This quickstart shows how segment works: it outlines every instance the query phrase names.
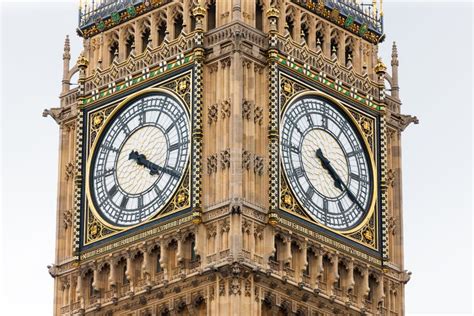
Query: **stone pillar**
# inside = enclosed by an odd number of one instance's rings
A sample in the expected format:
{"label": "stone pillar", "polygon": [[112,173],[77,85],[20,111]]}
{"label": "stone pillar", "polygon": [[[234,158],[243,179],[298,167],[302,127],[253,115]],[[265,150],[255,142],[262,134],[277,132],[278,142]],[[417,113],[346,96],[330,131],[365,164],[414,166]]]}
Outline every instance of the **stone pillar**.
{"label": "stone pillar", "polygon": [[325,57],[330,58],[331,56],[331,35],[332,27],[328,26],[330,25],[325,25],[324,29],[323,44],[323,53]]}
{"label": "stone pillar", "polygon": [[66,36],[65,43],[64,43],[63,64],[63,70],[62,89],[62,93],[65,93],[69,91],[70,87],[69,73],[70,65],[70,57],[71,59],[70,50],[70,45],[69,36]]}

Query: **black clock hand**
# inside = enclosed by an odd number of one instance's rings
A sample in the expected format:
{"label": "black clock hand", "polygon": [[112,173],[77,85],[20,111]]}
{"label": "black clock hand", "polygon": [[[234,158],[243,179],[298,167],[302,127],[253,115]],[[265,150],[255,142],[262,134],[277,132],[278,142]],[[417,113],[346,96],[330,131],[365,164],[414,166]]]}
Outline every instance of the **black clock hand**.
{"label": "black clock hand", "polygon": [[365,210],[364,209],[359,202],[352,192],[349,189],[339,176],[335,170],[330,163],[330,162],[324,155],[321,150],[322,149],[317,149],[316,154],[317,158],[319,158],[324,169],[326,169],[332,178],[333,178],[335,187],[343,191],[343,190],[347,191],[347,195],[361,210]]}
{"label": "black clock hand", "polygon": [[179,178],[180,175],[179,172],[166,168],[160,166],[153,163],[146,159],[146,156],[143,154],[139,154],[138,151],[132,151],[129,155],[129,160],[134,160],[136,161],[138,165],[144,166],[146,168],[150,170],[150,175],[156,175],[160,172],[158,171],[164,172],[174,177]]}

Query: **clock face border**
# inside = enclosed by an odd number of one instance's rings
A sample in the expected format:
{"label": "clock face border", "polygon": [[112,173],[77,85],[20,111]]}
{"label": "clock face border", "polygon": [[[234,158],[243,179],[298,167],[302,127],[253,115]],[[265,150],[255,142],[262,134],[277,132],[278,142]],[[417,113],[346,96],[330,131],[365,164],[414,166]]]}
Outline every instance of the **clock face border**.
{"label": "clock face border", "polygon": [[[129,92],[116,93],[93,105],[80,108],[83,117],[80,127],[82,142],[80,155],[82,162],[82,169],[79,199],[79,215],[77,219],[77,225],[76,250],[82,255],[103,245],[111,246],[139,235],[151,229],[156,229],[173,221],[180,221],[192,215],[192,207],[194,198],[193,189],[195,185],[193,174],[194,167],[192,163],[197,154],[193,149],[193,129],[195,118],[194,108],[196,83],[199,77],[195,73],[193,64],[178,72],[174,72],[147,83]],[[177,188],[171,196],[170,200],[155,214],[137,225],[113,228],[88,206],[90,202],[87,192],[89,189],[87,173],[90,163],[92,146],[98,139],[98,132],[105,124],[107,119],[113,117],[114,112],[120,104],[133,102],[133,98],[149,93],[152,89],[160,90],[176,99],[184,108],[188,115],[189,133],[189,148],[188,160]],[[181,206],[170,207],[175,203],[180,191],[185,191],[187,195],[185,204]],[[100,236],[91,239],[91,230],[93,224],[97,224],[102,229]],[[103,121],[99,129],[94,129],[93,120],[97,114],[103,116]]]}
{"label": "clock face border", "polygon": [[303,207],[301,202],[291,186],[288,177],[287,172],[284,166],[281,141],[279,145],[279,165],[281,169],[280,173],[285,179],[288,187],[306,214],[319,226],[336,233],[341,233],[345,234],[354,232],[358,230],[362,227],[369,221],[371,216],[375,209],[375,204],[377,200],[378,174],[372,150],[359,125],[355,120],[352,115],[344,106],[340,101],[325,93],[320,91],[305,91],[296,94],[287,100],[280,110],[279,139],[281,140],[282,134],[282,127],[283,119],[288,109],[295,103],[306,98],[314,97],[314,98],[322,100],[330,105],[344,117],[355,131],[356,136],[363,147],[366,158],[369,165],[369,175],[372,182],[372,188],[370,194],[368,210],[364,210],[364,213],[361,219],[359,219],[355,225],[347,229],[336,229],[323,224],[316,220],[314,215]]}
{"label": "clock face border", "polygon": [[[95,217],[104,225],[109,228],[120,230],[126,230],[143,225],[151,221],[162,213],[166,208],[170,201],[177,193],[182,183],[185,179],[189,168],[192,153],[191,152],[191,114],[184,102],[178,95],[168,90],[161,88],[147,88],[128,96],[115,107],[102,124],[102,125],[96,136],[88,154],[86,166],[85,185],[88,205]],[[174,190],[166,199],[161,208],[157,210],[152,214],[148,215],[146,219],[142,222],[128,226],[124,225],[115,225],[104,219],[102,214],[96,207],[91,189],[91,169],[95,163],[96,152],[99,148],[103,137],[111,127],[110,124],[114,122],[116,118],[130,106],[140,99],[155,95],[164,95],[173,99],[182,107],[188,118],[188,132],[189,136],[188,149],[188,154],[183,173],[180,177]]]}
{"label": "clock face border", "polygon": [[[314,236],[315,232],[322,242],[329,245],[338,244],[337,248],[346,252],[348,245],[370,257],[381,259],[385,245],[384,238],[383,220],[384,208],[382,193],[380,184],[382,175],[382,157],[385,144],[381,135],[383,120],[383,114],[379,111],[355,102],[348,97],[325,88],[325,84],[316,80],[310,80],[283,66],[277,65],[273,80],[277,81],[276,88],[276,95],[278,138],[278,164],[276,172],[273,176],[278,178],[278,192],[275,203],[278,207],[278,211],[282,226],[295,227],[301,227],[303,233],[308,232],[307,236]],[[350,114],[349,118],[355,121],[360,119],[353,116],[357,114],[361,118],[371,120],[373,129],[370,143],[367,141],[365,133],[360,135],[366,141],[368,152],[372,157],[372,168],[375,180],[373,188],[374,194],[372,201],[373,205],[371,213],[367,213],[364,220],[351,231],[334,230],[316,221],[301,208],[294,210],[283,207],[282,202],[282,193],[286,190],[290,190],[281,160],[281,148],[280,139],[283,108],[288,106],[293,100],[305,93],[316,93],[322,93],[324,98],[337,101],[337,105],[341,105],[344,110]],[[372,235],[372,241],[365,240],[364,234],[369,228]],[[356,122],[354,127],[360,132],[361,125]],[[300,201],[295,201],[298,206]],[[296,199],[293,193],[292,198]]]}

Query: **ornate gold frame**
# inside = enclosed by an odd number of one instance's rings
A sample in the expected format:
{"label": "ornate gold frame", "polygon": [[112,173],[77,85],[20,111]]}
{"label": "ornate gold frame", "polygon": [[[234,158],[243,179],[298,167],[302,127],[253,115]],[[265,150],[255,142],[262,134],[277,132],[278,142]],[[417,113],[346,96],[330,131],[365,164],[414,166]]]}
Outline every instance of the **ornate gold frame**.
{"label": "ornate gold frame", "polygon": [[[183,181],[188,177],[191,182],[190,173],[190,162],[192,158],[191,145],[191,139],[188,145],[189,155],[186,170],[181,177],[181,178],[175,192],[168,197],[163,207],[152,215],[145,221],[132,226],[125,227],[112,225],[102,218],[92,202],[92,196],[91,196],[89,179],[90,173],[90,168],[95,151],[100,137],[117,112],[126,105],[130,103],[134,99],[142,95],[150,93],[164,93],[172,96],[181,103],[182,106],[184,107],[189,119],[189,131],[192,138],[192,119],[191,112],[186,103],[181,97],[174,92],[170,90],[162,88],[147,88],[128,96],[118,104],[105,120],[102,125],[96,136],[88,154],[86,166],[85,183],[85,187],[87,204],[91,210],[95,218],[98,219],[101,224],[108,228],[121,231],[131,230],[136,227],[141,226],[151,221],[155,220],[157,215],[165,209],[178,192]],[[179,209],[166,214],[168,215],[181,210]],[[86,222],[83,228],[86,228],[87,224]]]}
{"label": "ornate gold frame", "polygon": [[[315,96],[327,99],[333,103],[346,114],[352,122],[353,126],[355,126],[362,139],[363,139],[364,145],[369,155],[369,158],[371,165],[373,181],[373,185],[372,200],[370,204],[369,210],[362,221],[355,227],[348,230],[336,230],[321,224],[310,215],[309,218],[317,225],[327,230],[351,239],[354,239],[344,235],[353,233],[360,230],[362,228],[369,222],[376,207],[376,202],[378,199],[378,177],[377,166],[375,163],[373,152],[358,122],[354,118],[353,116],[340,101],[329,95],[323,92],[317,91],[303,91],[290,97],[280,109],[280,120],[285,113],[287,107],[297,99],[307,96]],[[309,217],[304,217],[297,213],[291,211],[292,214],[301,218],[307,221]],[[289,185],[288,187],[298,202],[298,204],[301,204]],[[281,145],[279,145],[279,151],[280,157],[279,162],[281,167]],[[281,207],[281,190],[279,190],[279,204]],[[284,176],[287,183],[286,174],[283,170],[279,172]],[[308,213],[303,207],[301,208],[307,213]],[[279,133],[279,140],[282,134]]]}

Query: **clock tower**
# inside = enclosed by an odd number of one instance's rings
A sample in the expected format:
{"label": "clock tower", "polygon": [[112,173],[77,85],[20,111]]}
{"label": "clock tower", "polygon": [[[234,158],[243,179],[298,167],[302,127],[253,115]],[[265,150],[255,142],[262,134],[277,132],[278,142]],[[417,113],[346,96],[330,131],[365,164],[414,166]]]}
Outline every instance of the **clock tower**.
{"label": "clock tower", "polygon": [[[378,56],[378,46],[384,39],[382,2],[361,3],[353,0],[95,0],[80,4],[78,34],[85,44],[77,61],[71,65],[69,38],[65,38],[63,78],[59,107],[44,111],[60,125],[60,145],[56,257],[48,271],[54,278],[54,315],[337,315],[404,315],[404,287],[411,275],[404,269],[401,152],[401,132],[417,118],[401,113],[398,79],[398,51],[394,42],[390,71]],[[77,74],[77,82],[70,81]]]}

